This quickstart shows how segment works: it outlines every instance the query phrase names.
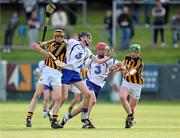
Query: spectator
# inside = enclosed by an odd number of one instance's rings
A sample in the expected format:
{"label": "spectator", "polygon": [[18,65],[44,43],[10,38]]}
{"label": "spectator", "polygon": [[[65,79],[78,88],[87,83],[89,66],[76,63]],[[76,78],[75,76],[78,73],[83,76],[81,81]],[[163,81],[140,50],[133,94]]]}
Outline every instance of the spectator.
{"label": "spectator", "polygon": [[155,0],[144,0],[145,3],[144,10],[145,23],[145,27],[149,28],[148,27],[150,26],[151,22],[151,17],[152,5],[154,1]]}
{"label": "spectator", "polygon": [[69,21],[70,25],[75,26],[77,22],[77,13],[76,15],[77,9],[77,5],[73,3],[72,3],[74,0],[68,5],[69,8],[68,13]]}
{"label": "spectator", "polygon": [[131,0],[132,4],[132,17],[133,21],[135,24],[136,25],[140,25],[140,23],[139,19],[140,17],[139,18],[140,15],[140,4],[138,2],[142,1],[140,0]]}
{"label": "spectator", "polygon": [[104,20],[105,28],[107,29],[108,41],[110,46],[112,46],[112,11],[111,10],[107,10],[105,15]]}
{"label": "spectator", "polygon": [[153,26],[154,24],[153,33],[153,41],[155,46],[157,43],[158,33],[160,30],[161,38],[161,46],[163,47],[165,46],[164,37],[164,26],[163,26],[165,23],[165,16],[166,12],[164,8],[163,8],[161,3],[159,0],[156,2],[156,6],[152,9],[152,15],[154,18]]}
{"label": "spectator", "polygon": [[124,5],[122,13],[118,18],[118,23],[120,27],[120,49],[125,50],[127,50],[129,47],[129,43],[131,39],[133,34],[132,25],[133,24],[132,19],[129,12],[129,8],[125,6]]}
{"label": "spectator", "polygon": [[4,41],[4,48],[3,52],[6,53],[6,52],[9,53],[11,52],[12,43],[14,35],[15,30],[17,27],[19,22],[18,13],[16,12],[15,11],[12,15],[12,17],[9,22],[9,24],[8,24],[5,32]]}
{"label": "spectator", "polygon": [[45,17],[44,19],[45,15],[45,2],[42,2],[45,0],[38,0],[38,15],[41,27],[42,26],[44,25],[44,21]]}
{"label": "spectator", "polygon": [[169,23],[168,22],[169,14],[169,0],[160,0],[160,2],[161,2],[163,7],[164,7],[166,11],[165,18],[165,24]]}
{"label": "spectator", "polygon": [[178,42],[180,42],[180,12],[176,12],[178,13],[176,15],[172,17],[172,29],[173,43],[174,48],[177,48],[178,46]]}
{"label": "spectator", "polygon": [[38,29],[40,26],[39,20],[37,16],[37,14],[35,10],[33,10],[31,15],[28,21],[27,20],[28,30],[29,28],[28,34],[29,32],[30,47],[31,47],[33,43],[37,43],[38,39]]}
{"label": "spectator", "polygon": [[24,0],[23,3],[24,1],[24,5],[26,16],[26,21],[28,21],[31,16],[31,12],[32,12],[36,4],[36,0]]}

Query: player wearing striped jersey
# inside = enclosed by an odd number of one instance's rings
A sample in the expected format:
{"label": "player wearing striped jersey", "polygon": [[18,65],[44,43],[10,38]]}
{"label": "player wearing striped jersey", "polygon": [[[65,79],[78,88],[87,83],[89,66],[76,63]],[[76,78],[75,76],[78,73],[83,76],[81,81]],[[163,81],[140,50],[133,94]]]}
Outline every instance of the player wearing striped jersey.
{"label": "player wearing striped jersey", "polygon": [[[134,118],[134,111],[140,97],[142,87],[143,83],[142,73],[144,65],[142,58],[140,56],[140,45],[136,44],[132,44],[130,47],[130,54],[126,56],[123,62],[124,66],[124,76],[122,84],[120,90],[120,100],[124,108],[128,115],[127,116],[125,123],[125,128],[131,128],[136,122],[136,120]],[[129,101],[127,99],[128,95],[130,96]]]}
{"label": "player wearing striped jersey", "polygon": [[[88,58],[85,62],[85,68],[87,69],[87,73],[86,84],[90,92],[90,98],[88,110],[88,119],[92,108],[95,104],[96,103],[96,99],[100,91],[100,90],[104,85],[110,72],[114,69],[115,61],[114,59],[111,59],[101,64],[95,62],[90,58]],[[99,59],[101,59],[105,58],[107,44],[103,42],[98,42],[96,46],[97,53],[96,57]],[[71,112],[64,116],[61,122],[61,125],[64,126],[67,121],[71,118],[75,116],[80,113],[83,107],[82,102],[79,107]],[[93,124],[84,123],[83,128],[95,128]]]}
{"label": "player wearing striped jersey", "polygon": [[88,47],[92,41],[92,37],[90,33],[88,32],[81,32],[79,35],[79,41],[72,39],[69,40],[67,45],[66,60],[66,64],[63,68],[63,75],[62,79],[63,85],[63,93],[64,99],[67,99],[68,89],[68,85],[72,84],[74,85],[81,91],[83,100],[83,107],[81,111],[82,111],[81,120],[84,124],[91,124],[91,123],[88,117],[88,108],[90,97],[90,93],[85,83],[85,82],[80,75],[80,70],[83,65],[85,59],[89,58],[96,62],[100,64],[105,62],[111,59],[111,57],[107,57],[105,58],[99,59],[94,55],[92,53],[88,48]]}
{"label": "player wearing striped jersey", "polygon": [[64,40],[64,34],[63,30],[55,29],[53,34],[54,40],[46,45],[49,52],[48,53],[44,48],[46,44],[45,42],[42,42],[38,44],[34,44],[32,47],[37,49],[45,58],[45,66],[42,73],[41,77],[39,79],[36,90],[30,104],[30,108],[29,106],[26,122],[26,126],[29,127],[31,127],[32,126],[31,121],[32,116],[34,111],[36,107],[37,102],[41,94],[44,89],[44,85],[51,85],[53,89],[53,99],[55,102],[53,109],[53,117],[51,121],[51,127],[56,129],[57,128],[61,128],[61,126],[57,121],[58,114],[60,107],[61,102],[62,86],[61,78],[62,76],[61,69],[60,67],[56,65],[55,61],[50,55],[49,53],[50,52],[55,56],[57,60],[56,61],[64,61],[64,57],[66,52],[66,40]]}

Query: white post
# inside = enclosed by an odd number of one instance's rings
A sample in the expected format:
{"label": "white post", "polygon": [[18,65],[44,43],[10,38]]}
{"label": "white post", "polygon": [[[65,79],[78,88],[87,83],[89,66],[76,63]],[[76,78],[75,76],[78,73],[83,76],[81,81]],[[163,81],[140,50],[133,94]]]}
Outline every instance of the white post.
{"label": "white post", "polygon": [[117,19],[116,15],[117,1],[115,0],[113,0],[113,28],[112,33],[113,31],[112,40],[113,48],[116,48],[116,25]]}
{"label": "white post", "polygon": [[6,61],[0,60],[0,75],[1,73],[0,78],[0,102],[1,100],[6,101],[7,97],[6,84],[7,84],[6,81],[7,76],[6,75],[7,73],[6,72],[7,68],[6,70],[7,62]]}
{"label": "white post", "polygon": [[82,6],[83,14],[83,25],[87,25],[87,18],[86,20],[87,14],[87,2],[85,0],[82,4],[83,8]]}

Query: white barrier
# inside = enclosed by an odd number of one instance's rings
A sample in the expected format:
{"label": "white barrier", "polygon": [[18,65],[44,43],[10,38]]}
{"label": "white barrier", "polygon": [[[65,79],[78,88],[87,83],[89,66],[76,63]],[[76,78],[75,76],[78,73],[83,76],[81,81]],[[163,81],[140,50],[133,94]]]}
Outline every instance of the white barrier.
{"label": "white barrier", "polygon": [[0,78],[0,100],[5,101],[7,98],[6,84],[7,82],[6,78],[8,78],[6,76],[7,72],[6,74],[7,68],[6,70],[7,65],[7,61],[1,60],[0,61],[0,75],[1,73]]}

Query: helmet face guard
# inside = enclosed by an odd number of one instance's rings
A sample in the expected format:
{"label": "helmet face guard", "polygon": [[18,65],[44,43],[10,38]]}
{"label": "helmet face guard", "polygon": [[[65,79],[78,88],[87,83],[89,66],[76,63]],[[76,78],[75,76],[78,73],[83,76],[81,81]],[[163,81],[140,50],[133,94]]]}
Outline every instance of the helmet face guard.
{"label": "helmet face guard", "polygon": [[54,30],[53,37],[54,38],[59,37],[64,38],[65,33],[64,32],[63,30],[58,29]]}
{"label": "helmet face guard", "polygon": [[90,33],[88,32],[82,32],[80,33],[79,33],[78,37],[80,41],[84,41],[86,46],[89,46],[89,42],[88,44],[87,41],[85,39],[86,36],[87,38],[92,40],[92,37]]}

